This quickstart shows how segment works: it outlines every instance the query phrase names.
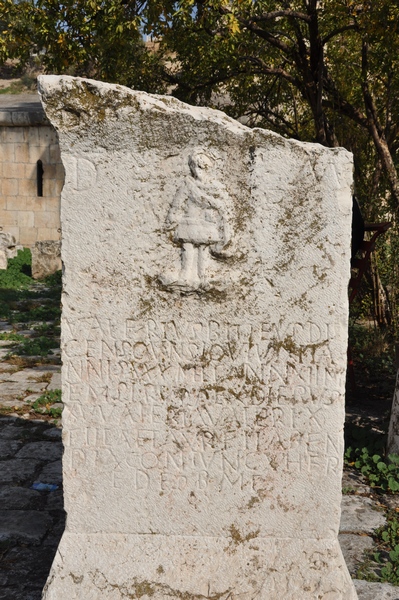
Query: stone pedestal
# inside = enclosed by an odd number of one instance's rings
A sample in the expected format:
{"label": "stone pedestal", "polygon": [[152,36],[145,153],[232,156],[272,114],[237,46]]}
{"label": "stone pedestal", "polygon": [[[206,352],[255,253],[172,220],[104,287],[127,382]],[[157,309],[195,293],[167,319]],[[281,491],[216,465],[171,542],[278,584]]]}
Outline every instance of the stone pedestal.
{"label": "stone pedestal", "polygon": [[64,425],[64,478],[67,525],[44,595],[45,600],[80,599],[313,600],[353,600],[357,597],[336,539],[340,517],[350,244],[352,161],[347,151],[302,144],[260,129],[250,130],[217,111],[187,106],[172,98],[152,96],[118,86],[67,77],[41,77],[40,88],[46,113],[58,132],[66,179],[61,201],[62,255],[65,270],[62,326]]}

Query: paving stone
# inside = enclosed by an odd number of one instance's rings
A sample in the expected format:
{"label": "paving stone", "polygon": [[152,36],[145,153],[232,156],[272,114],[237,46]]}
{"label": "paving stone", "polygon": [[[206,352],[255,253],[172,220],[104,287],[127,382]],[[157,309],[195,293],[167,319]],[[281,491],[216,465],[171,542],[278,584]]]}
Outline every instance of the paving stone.
{"label": "paving stone", "polygon": [[59,372],[55,372],[53,375],[51,380],[47,388],[47,390],[50,390],[61,389],[61,373]]}
{"label": "paving stone", "polygon": [[19,449],[23,443],[21,441],[13,440],[14,439],[8,440],[4,440],[0,439],[0,460],[4,459],[9,458],[15,455],[15,454]]}
{"label": "paving stone", "polygon": [[35,458],[40,460],[53,461],[57,460],[61,457],[62,453],[62,443],[58,442],[46,441],[40,441],[36,442],[32,442],[27,444],[15,455],[19,458]]}
{"label": "paving stone", "polygon": [[4,424],[2,423],[9,424],[18,424],[18,418],[16,417],[11,417],[10,415],[6,415],[8,416],[0,417],[0,424]]}
{"label": "paving stone", "polygon": [[11,364],[5,362],[1,362],[0,365],[0,374],[2,375],[5,373],[10,372],[14,372],[17,370],[15,366]]}
{"label": "paving stone", "polygon": [[44,483],[49,483],[58,485],[62,484],[62,464],[61,460],[57,460],[46,465],[42,470],[38,476],[37,481]]}
{"label": "paving stone", "polygon": [[27,488],[7,486],[0,488],[0,505],[3,510],[9,510],[13,509],[20,510],[31,508],[40,501],[41,498],[39,492]]}
{"label": "paving stone", "polygon": [[363,479],[360,473],[355,471],[349,470],[345,470],[343,474],[342,483],[342,490],[354,490],[358,494],[371,494],[371,488]]}
{"label": "paving stone", "polygon": [[29,384],[35,384],[39,383],[43,386],[43,382],[37,382],[37,378],[41,375],[31,368],[25,368],[14,373],[8,376],[7,377],[7,381],[21,383],[23,383],[29,386]]}
{"label": "paving stone", "polygon": [[23,405],[27,396],[32,393],[42,393],[45,388],[45,384],[41,383],[35,383],[31,381],[17,381],[19,382],[11,381],[6,381],[4,382],[0,382],[0,397],[2,406],[11,407],[15,406],[19,407]]}
{"label": "paving stone", "polygon": [[361,580],[354,580],[355,585],[358,595],[358,600],[399,600],[399,587],[393,586],[387,583],[377,583],[369,582]]}
{"label": "paving stone", "polygon": [[29,394],[29,395],[25,397],[24,402],[26,405],[30,405],[38,399],[43,393],[43,391],[41,391],[33,394]]}
{"label": "paving stone", "polygon": [[340,533],[372,533],[375,529],[384,525],[386,521],[384,513],[376,509],[375,503],[369,498],[353,495],[344,495],[341,504],[342,510],[340,528]]}
{"label": "paving stone", "polygon": [[32,367],[32,371],[33,371],[37,374],[47,373],[51,372],[52,373],[60,373],[60,365],[47,364],[43,365]]}
{"label": "paving stone", "polygon": [[51,510],[63,510],[64,506],[63,493],[63,491],[64,490],[60,489],[55,491],[48,494],[47,495],[47,500],[46,509],[50,511]]}
{"label": "paving stone", "polygon": [[37,460],[22,459],[16,458],[1,462],[0,465],[0,484],[18,483],[22,484],[33,481],[34,475],[39,465]]}
{"label": "paving stone", "polygon": [[52,524],[52,519],[50,515],[42,511],[26,510],[0,510],[0,540],[16,540],[20,542],[36,543],[40,543],[49,528]]}
{"label": "paving stone", "polygon": [[15,544],[5,555],[0,563],[0,573],[6,574],[2,582],[0,579],[0,589],[2,593],[6,591],[10,594],[3,597],[8,599],[14,598],[17,600],[26,600],[30,598],[41,599],[41,594],[47,578],[49,570],[55,554],[55,548],[50,546],[27,544]]}
{"label": "paving stone", "polygon": [[62,438],[62,431],[60,428],[54,427],[50,429],[47,429],[49,430],[43,432],[43,436],[47,438],[57,440],[61,440]]}
{"label": "paving stone", "polygon": [[15,440],[20,439],[21,435],[21,428],[20,426],[10,425],[3,426],[3,425],[0,421],[0,439],[5,440]]}
{"label": "paving stone", "polygon": [[372,538],[366,535],[346,534],[340,534],[338,537],[339,541],[348,569],[352,576],[355,575],[359,566],[364,560],[364,552],[373,548],[374,543]]}
{"label": "paving stone", "polygon": [[32,595],[25,597],[21,595],[24,591],[19,588],[15,589],[16,588],[12,588],[6,587],[8,588],[0,589],[0,600],[40,600],[40,596],[37,592],[36,595]]}

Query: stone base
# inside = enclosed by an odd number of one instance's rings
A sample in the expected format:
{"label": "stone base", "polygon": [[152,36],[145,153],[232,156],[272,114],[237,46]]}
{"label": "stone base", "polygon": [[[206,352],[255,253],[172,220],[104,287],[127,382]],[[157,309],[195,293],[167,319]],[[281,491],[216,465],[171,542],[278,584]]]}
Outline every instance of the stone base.
{"label": "stone base", "polygon": [[43,600],[58,600],[63,597],[72,600],[134,600],[169,600],[357,600],[357,595],[346,566],[337,540],[301,540],[262,538],[243,539],[239,536],[228,538],[194,537],[150,535],[96,534],[80,534],[64,533],[43,596]]}

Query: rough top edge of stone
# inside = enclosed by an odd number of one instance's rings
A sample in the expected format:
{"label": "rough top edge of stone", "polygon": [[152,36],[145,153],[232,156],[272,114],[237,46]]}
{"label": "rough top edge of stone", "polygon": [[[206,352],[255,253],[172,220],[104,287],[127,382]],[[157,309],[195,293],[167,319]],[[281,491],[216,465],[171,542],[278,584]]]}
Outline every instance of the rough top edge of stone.
{"label": "rough top edge of stone", "polygon": [[[112,100],[115,100],[114,94],[119,93],[119,100],[124,99],[127,106],[139,103],[140,109],[145,110],[156,110],[164,112],[178,112],[186,114],[197,120],[206,120],[222,124],[236,134],[246,135],[250,134],[254,135],[258,134],[272,138],[284,145],[295,145],[299,147],[319,152],[346,154],[348,158],[352,163],[352,153],[341,147],[337,148],[327,148],[317,143],[303,142],[290,138],[286,138],[272,131],[261,128],[249,128],[219,110],[206,107],[191,106],[171,96],[151,94],[139,90],[135,90],[119,84],[112,84],[91,79],[64,75],[39,75],[38,80],[38,92],[47,117],[55,125],[51,112],[51,105],[59,111],[60,103],[63,99],[61,95],[79,88],[83,92],[88,89],[95,90],[99,97],[106,103],[108,96],[113,96]],[[109,103],[109,108],[115,108],[114,103]],[[75,97],[75,103],[80,101]],[[131,102],[127,102],[130,97]]]}

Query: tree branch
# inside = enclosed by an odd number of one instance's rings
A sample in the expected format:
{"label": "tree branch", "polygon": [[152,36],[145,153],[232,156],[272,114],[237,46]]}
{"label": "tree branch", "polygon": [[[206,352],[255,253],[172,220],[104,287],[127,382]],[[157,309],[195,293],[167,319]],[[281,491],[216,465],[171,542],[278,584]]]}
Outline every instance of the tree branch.
{"label": "tree branch", "polygon": [[[259,37],[266,40],[274,47],[279,49],[286,54],[292,54],[292,48],[277,38],[269,32],[263,29],[257,25],[253,23],[251,19],[245,19],[235,14],[234,16],[241,25]],[[219,7],[219,12],[223,15],[233,14],[232,11],[224,7]]]}
{"label": "tree branch", "polygon": [[251,17],[250,20],[253,22],[261,22],[265,21],[272,20],[279,17],[290,17],[305,21],[310,23],[310,16],[300,12],[288,10],[281,10],[262,14],[258,16]]}
{"label": "tree branch", "polygon": [[323,45],[323,46],[328,42],[334,37],[339,34],[349,30],[358,30],[358,25],[355,23],[349,25],[343,26],[334,30],[324,37],[323,37],[321,41]]}
{"label": "tree branch", "polygon": [[368,128],[368,124],[367,117],[363,113],[344,98],[337,89],[335,84],[327,73],[324,73],[324,90],[330,97],[330,99],[323,98],[323,106],[337,110],[337,109],[343,114],[358,124],[365,128]]}
{"label": "tree branch", "polygon": [[244,56],[240,57],[240,61],[241,60],[255,64],[261,68],[257,72],[258,74],[262,74],[276,75],[288,81],[296,87],[299,88],[302,86],[300,80],[296,78],[283,69],[278,67],[271,67],[265,63],[259,58],[251,56]]}
{"label": "tree branch", "polygon": [[368,129],[371,135],[382,163],[384,165],[393,196],[396,203],[396,209],[399,210],[399,179],[394,162],[380,123],[372,94],[370,90],[368,79],[368,45],[367,40],[363,40],[362,45],[362,84],[363,96],[367,115]]}

